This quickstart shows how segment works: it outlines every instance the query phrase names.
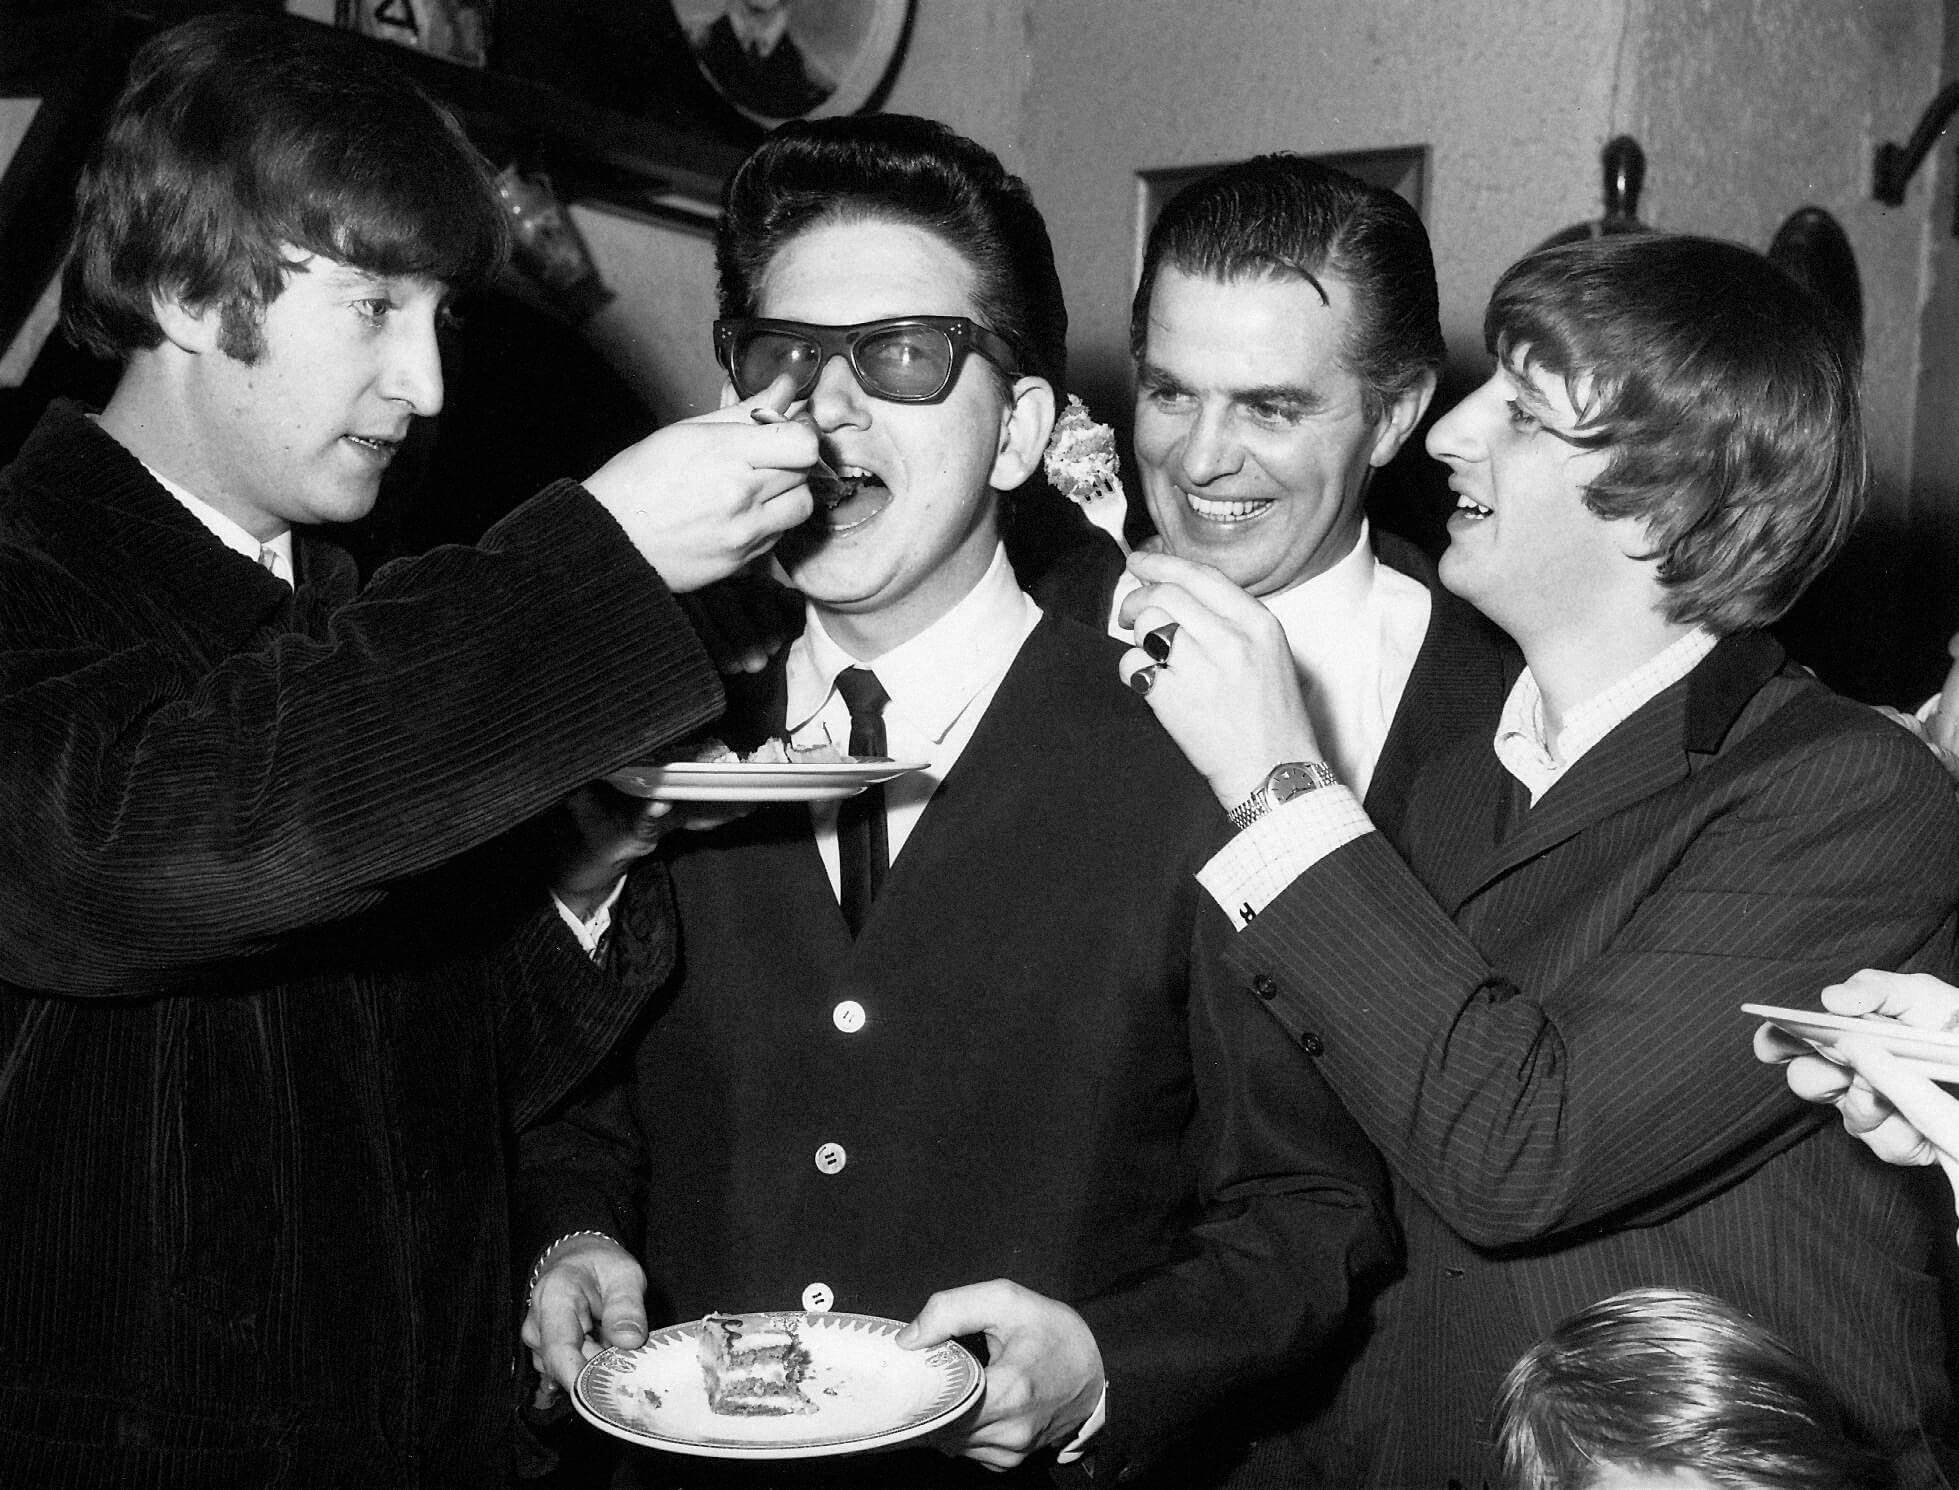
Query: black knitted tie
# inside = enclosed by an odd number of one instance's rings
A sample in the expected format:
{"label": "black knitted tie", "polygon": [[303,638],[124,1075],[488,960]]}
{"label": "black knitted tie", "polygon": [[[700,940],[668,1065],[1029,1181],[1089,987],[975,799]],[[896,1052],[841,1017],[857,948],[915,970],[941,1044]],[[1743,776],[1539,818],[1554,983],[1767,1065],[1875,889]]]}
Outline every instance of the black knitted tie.
{"label": "black knitted tie", "polygon": [[[842,803],[839,813],[840,902],[853,936],[862,928],[890,863],[883,785],[873,785]],[[858,759],[880,758],[888,755],[882,711],[890,698],[872,671],[852,666],[837,674],[836,687],[848,707],[850,718],[849,754]]]}

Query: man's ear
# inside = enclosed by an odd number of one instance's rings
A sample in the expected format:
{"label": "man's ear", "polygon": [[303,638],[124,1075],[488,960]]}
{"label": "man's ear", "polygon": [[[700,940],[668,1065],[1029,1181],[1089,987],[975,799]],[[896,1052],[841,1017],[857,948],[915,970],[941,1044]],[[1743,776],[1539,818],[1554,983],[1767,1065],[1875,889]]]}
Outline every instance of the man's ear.
{"label": "man's ear", "polygon": [[997,491],[1012,491],[1026,481],[1040,464],[1045,454],[1056,415],[1056,397],[1052,386],[1046,379],[1029,376],[1015,380],[1006,406],[1002,411],[998,446],[989,484]]}
{"label": "man's ear", "polygon": [[1666,555],[1666,547],[1657,540],[1654,530],[1656,517],[1652,515],[1632,515],[1616,518],[1605,518],[1593,513],[1598,520],[1607,524],[1619,549],[1627,558],[1651,566],[1658,584],[1658,567]]}
{"label": "man's ear", "polygon": [[199,354],[216,350],[221,336],[221,306],[215,300],[199,305],[190,305],[175,291],[160,289],[152,293],[152,312],[167,341],[185,352]]}
{"label": "man's ear", "polygon": [[742,400],[734,388],[731,380],[724,379],[722,383],[718,407],[724,409],[730,408]]}
{"label": "man's ear", "polygon": [[1420,422],[1436,391],[1438,379],[1434,370],[1424,373],[1419,381],[1400,395],[1390,404],[1377,428],[1369,460],[1371,466],[1378,469],[1394,458]]}

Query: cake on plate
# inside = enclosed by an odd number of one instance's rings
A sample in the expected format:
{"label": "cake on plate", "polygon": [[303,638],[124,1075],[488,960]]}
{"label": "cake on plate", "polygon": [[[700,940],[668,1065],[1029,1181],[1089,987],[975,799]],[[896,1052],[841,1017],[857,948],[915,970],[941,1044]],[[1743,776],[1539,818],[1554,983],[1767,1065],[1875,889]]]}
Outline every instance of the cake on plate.
{"label": "cake on plate", "polygon": [[813,1369],[813,1359],[799,1336],[800,1319],[796,1315],[744,1316],[713,1313],[702,1319],[698,1334],[698,1354],[711,1412],[731,1416],[786,1416],[814,1413],[818,1407],[801,1389]]}

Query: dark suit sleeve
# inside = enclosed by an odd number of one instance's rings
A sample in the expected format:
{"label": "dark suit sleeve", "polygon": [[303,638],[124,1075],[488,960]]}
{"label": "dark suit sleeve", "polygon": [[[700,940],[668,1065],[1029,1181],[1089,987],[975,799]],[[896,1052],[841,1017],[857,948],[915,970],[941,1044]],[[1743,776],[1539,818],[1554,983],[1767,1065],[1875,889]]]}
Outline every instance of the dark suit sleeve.
{"label": "dark suit sleeve", "polygon": [[1358,1298],[1379,1282],[1397,1254],[1381,1160],[1310,1063],[1248,993],[1224,975],[1221,944],[1232,934],[1221,913],[1206,903],[1193,952],[1188,1021],[1197,1106],[1187,1149],[1200,1203],[1188,1234],[1188,1254],[1175,1264],[1078,1305],[1100,1347],[1110,1386],[1108,1425],[1096,1442],[1098,1459],[1141,1463],[1236,1394],[1312,1357],[1344,1323]]}
{"label": "dark suit sleeve", "polygon": [[526,1272],[545,1246],[572,1231],[601,1231],[637,1253],[641,1240],[645,1180],[644,1141],[634,1108],[632,1067],[629,1057],[615,1051],[547,1118],[519,1135],[517,1173],[513,1200],[514,1262]]}
{"label": "dark suit sleeve", "polygon": [[[1228,957],[1239,974],[1276,983],[1272,1011],[1290,1032],[1322,1050],[1320,1067],[1398,1173],[1465,1239],[1488,1248],[1537,1242],[1585,1227],[1665,1218],[1746,1173],[1821,1120],[1752,1057],[1746,1002],[1814,1007],[1818,988],[1857,969],[1949,966],[1959,840],[1950,791],[1921,747],[1900,732],[1873,727],[1820,738],[1763,765],[1651,877],[1585,906],[1562,905],[1548,884],[1535,923],[1501,928],[1535,971],[1528,978],[1491,963],[1376,833],[1348,844],[1301,876],[1239,935]],[[1652,847],[1635,814],[1618,831],[1618,853],[1631,863]]]}
{"label": "dark suit sleeve", "polygon": [[[554,907],[545,907],[524,918],[499,957],[498,1049],[503,1105],[512,1127],[520,1132],[536,1121],[617,1043],[652,991],[647,981],[595,963],[567,932]],[[662,921],[662,932],[671,940],[670,922]]]}
{"label": "dark suit sleeve", "polygon": [[[513,1189],[515,1257],[524,1270],[553,1239],[577,1230],[598,1230],[637,1250],[645,1207],[645,1145],[634,1101],[633,1041],[625,1037],[625,1020],[607,1034],[612,1053],[568,1099],[529,1128],[519,1124],[517,1165]],[[677,943],[670,877],[663,863],[654,858],[635,867],[617,904],[605,971],[588,970],[613,985],[618,996],[604,1008],[637,1012],[673,969]],[[541,1042],[552,1039],[547,1027],[536,1031]]]}
{"label": "dark suit sleeve", "polygon": [[88,994],[170,982],[188,967],[270,949],[281,935],[372,907],[392,884],[470,850],[645,749],[712,717],[722,698],[714,673],[670,595],[606,512],[574,483],[560,483],[503,521],[475,548],[448,547],[384,568],[362,594],[311,630],[273,635],[195,675],[182,660],[188,650],[102,641],[72,583],[30,558],[11,559],[0,579],[0,877],[0,980],[44,990]]}

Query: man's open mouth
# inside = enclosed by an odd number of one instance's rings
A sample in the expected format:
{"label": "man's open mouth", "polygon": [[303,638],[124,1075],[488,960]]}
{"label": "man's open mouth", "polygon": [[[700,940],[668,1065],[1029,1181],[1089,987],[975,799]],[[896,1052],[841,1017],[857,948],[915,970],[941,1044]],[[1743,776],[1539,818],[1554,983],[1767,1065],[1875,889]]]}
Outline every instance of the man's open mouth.
{"label": "man's open mouth", "polygon": [[813,521],[834,531],[846,531],[880,514],[892,499],[890,491],[876,474],[862,467],[836,463],[833,478],[813,474],[808,482],[816,504]]}

